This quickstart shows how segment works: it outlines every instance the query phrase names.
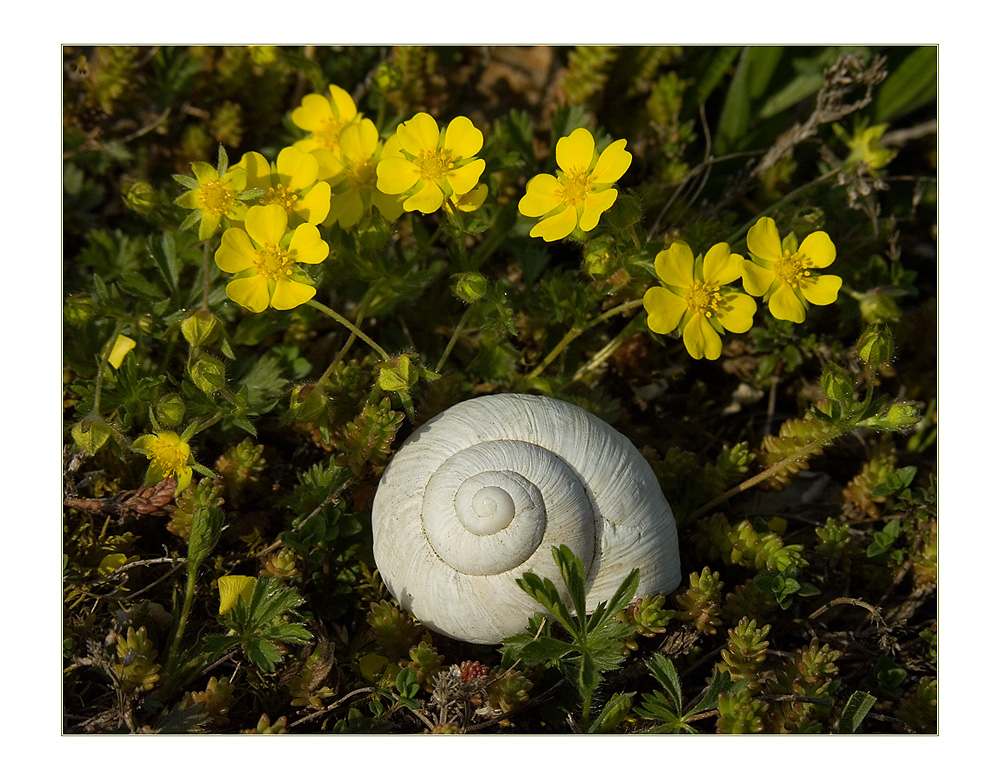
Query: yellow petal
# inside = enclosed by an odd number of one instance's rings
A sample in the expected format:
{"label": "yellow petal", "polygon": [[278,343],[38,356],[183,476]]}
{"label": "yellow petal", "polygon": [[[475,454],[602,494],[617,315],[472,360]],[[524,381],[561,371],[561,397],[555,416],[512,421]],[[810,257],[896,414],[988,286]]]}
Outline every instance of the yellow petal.
{"label": "yellow petal", "polygon": [[747,245],[750,252],[763,259],[771,261],[776,261],[782,257],[781,240],[774,220],[769,217],[763,217],[748,231],[747,240]]}
{"label": "yellow petal", "polygon": [[[328,149],[318,148],[314,147],[308,151],[317,161],[317,180],[331,180],[343,173],[345,168],[338,156]],[[305,151],[296,141],[295,148]]]}
{"label": "yellow petal", "polygon": [[401,157],[392,157],[379,161],[377,168],[377,186],[380,191],[391,195],[400,194],[409,190],[419,181],[419,169],[411,162]]}
{"label": "yellow petal", "polygon": [[842,279],[835,275],[823,275],[816,277],[809,277],[801,280],[801,289],[806,300],[815,305],[828,305],[836,301],[840,289],[842,285]]}
{"label": "yellow petal", "polygon": [[437,150],[440,133],[437,123],[432,116],[421,111],[408,121],[399,125],[396,134],[402,149],[415,157],[419,156],[422,151],[432,151]]}
{"label": "yellow petal", "polygon": [[804,321],[805,315],[805,308],[793,289],[788,284],[782,284],[773,294],[769,300],[768,307],[772,315],[779,319],[800,323]]}
{"label": "yellow petal", "polygon": [[465,194],[474,188],[478,183],[480,177],[485,169],[486,162],[481,159],[474,159],[468,163],[457,168],[447,175],[446,179],[455,194],[460,196]]}
{"label": "yellow petal", "polygon": [[263,276],[254,275],[249,277],[231,280],[226,288],[227,296],[235,302],[256,313],[260,313],[267,308],[270,298],[267,281]]}
{"label": "yellow petal", "polygon": [[676,329],[683,315],[687,310],[687,305],[683,298],[660,286],[656,286],[647,290],[643,297],[643,305],[647,312],[647,327],[655,333],[666,334]]}
{"label": "yellow petal", "polygon": [[559,182],[553,175],[543,173],[535,176],[527,182],[526,193],[519,202],[518,209],[523,216],[532,217],[542,216],[563,203],[556,193],[559,187]]}
{"label": "yellow petal", "polygon": [[601,215],[611,207],[617,198],[617,190],[611,188],[602,192],[590,194],[585,198],[583,212],[580,218],[580,229],[586,232],[595,229]]}
{"label": "yellow petal", "polygon": [[275,309],[286,310],[294,308],[311,299],[316,293],[315,287],[286,278],[276,280],[274,292],[271,299],[271,304]]}
{"label": "yellow petal", "polygon": [[376,191],[372,193],[372,202],[386,219],[391,220],[397,219],[404,211],[402,203],[402,199],[397,196],[387,194]]}
{"label": "yellow petal", "polygon": [[567,237],[577,227],[577,216],[576,211],[573,207],[568,206],[536,224],[528,234],[532,237],[539,237],[548,242],[559,240]]}
{"label": "yellow petal", "polygon": [[208,182],[216,180],[218,176],[217,168],[203,161],[196,161],[191,164],[192,170],[199,184],[204,184]]}
{"label": "yellow petal", "polygon": [[577,128],[567,137],[561,138],[556,145],[556,162],[562,170],[567,172],[574,171],[589,171],[593,162],[594,146],[594,140],[590,131],[584,128]]}
{"label": "yellow petal", "polygon": [[373,122],[369,119],[363,118],[358,122],[349,124],[340,132],[339,143],[342,154],[348,159],[354,162],[358,162],[369,158],[376,153],[378,142],[378,132]]}
{"label": "yellow petal", "polygon": [[224,614],[235,606],[239,597],[243,597],[244,601],[249,604],[257,581],[255,577],[240,575],[227,575],[219,577],[217,582],[220,595],[220,601],[219,614]]}
{"label": "yellow petal", "polygon": [[471,158],[481,150],[483,143],[483,135],[466,116],[458,116],[450,122],[445,132],[444,147],[461,159]]}
{"label": "yellow petal", "polygon": [[263,206],[253,206],[248,210],[245,221],[246,232],[258,245],[277,245],[283,237],[287,229],[288,217],[283,206],[276,204],[270,204]]}
{"label": "yellow petal", "polygon": [[716,312],[720,323],[726,330],[736,333],[743,333],[749,330],[753,323],[753,318],[757,308],[756,302],[750,296],[740,293],[731,293],[724,296]]}
{"label": "yellow petal", "polygon": [[705,282],[719,284],[727,284],[739,278],[741,274],[740,263],[743,259],[739,254],[731,253],[727,243],[717,243],[709,249],[705,256],[703,267],[703,278]]}
{"label": "yellow petal", "polygon": [[298,127],[309,132],[316,132],[322,129],[323,123],[333,118],[333,113],[329,99],[322,95],[312,93],[304,96],[299,107],[293,110],[291,116],[292,122]]}
{"label": "yellow petal", "polygon": [[722,343],[720,337],[703,314],[695,314],[684,328],[683,337],[684,344],[691,356],[697,359],[706,358],[712,360],[717,359],[721,354]]}
{"label": "yellow petal", "polygon": [[485,201],[488,193],[488,186],[485,184],[480,184],[462,196],[453,196],[452,202],[457,209],[464,212],[471,212],[480,208]]}
{"label": "yellow petal", "polygon": [[277,170],[280,183],[287,189],[298,191],[306,188],[316,182],[319,170],[319,164],[316,158],[311,154],[292,147],[285,147],[279,154],[277,160]]}
{"label": "yellow petal", "polygon": [[136,345],[136,341],[122,334],[119,334],[112,348],[108,361],[117,370],[126,356]]}
{"label": "yellow petal", "polygon": [[257,152],[247,152],[240,160],[236,167],[244,169],[247,173],[246,186],[252,189],[262,188],[267,190],[271,185],[271,171],[270,164],[263,155]]}
{"label": "yellow petal", "polygon": [[257,258],[257,254],[247,233],[243,229],[235,228],[228,228],[223,235],[221,244],[215,255],[215,262],[220,269],[228,273],[238,273],[253,266]]}
{"label": "yellow petal", "polygon": [[752,295],[760,297],[765,295],[777,277],[773,271],[757,264],[750,260],[742,259],[740,263],[743,285],[746,291]]}
{"label": "yellow petal", "polygon": [[343,122],[349,121],[357,115],[356,105],[348,92],[341,87],[331,84],[329,90],[331,97],[331,104],[332,112]]}
{"label": "yellow petal", "polygon": [[658,253],[654,261],[656,273],[661,280],[670,285],[686,288],[691,286],[694,282],[694,257],[691,249],[685,242],[676,241],[667,249]]}
{"label": "yellow petal", "polygon": [[329,254],[329,245],[321,239],[318,228],[312,224],[304,224],[296,228],[292,236],[289,246],[289,255],[296,262],[312,264],[319,263],[326,259]]}
{"label": "yellow petal", "polygon": [[328,214],[331,204],[331,189],[329,183],[325,181],[319,181],[307,193],[299,198],[293,207],[293,212],[306,222],[314,225],[322,223]]}
{"label": "yellow petal", "polygon": [[835,260],[836,254],[835,246],[827,233],[822,231],[818,231],[810,234],[805,238],[799,248],[799,253],[806,258],[806,267],[821,268],[827,267]]}
{"label": "yellow petal", "polygon": [[440,208],[444,201],[444,194],[440,187],[432,183],[425,183],[414,193],[404,201],[403,206],[406,211],[413,211],[418,210],[425,214],[433,212]]}
{"label": "yellow petal", "polygon": [[632,155],[625,151],[626,139],[621,139],[610,144],[601,154],[595,166],[591,177],[593,182],[597,184],[611,184],[619,180],[629,168],[632,160]]}

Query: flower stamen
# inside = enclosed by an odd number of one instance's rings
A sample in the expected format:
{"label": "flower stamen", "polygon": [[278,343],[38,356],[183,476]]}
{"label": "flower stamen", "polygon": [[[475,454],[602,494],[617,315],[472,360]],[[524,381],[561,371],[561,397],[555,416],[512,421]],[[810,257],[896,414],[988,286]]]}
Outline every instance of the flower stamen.
{"label": "flower stamen", "polygon": [[455,158],[449,149],[423,150],[415,162],[420,172],[420,177],[425,180],[437,183],[444,179],[455,167]]}
{"label": "flower stamen", "polygon": [[779,280],[793,288],[799,287],[803,279],[810,276],[808,258],[797,252],[793,254],[786,249],[775,265],[774,272]]}
{"label": "flower stamen", "polygon": [[685,298],[689,310],[693,313],[710,317],[719,310],[722,300],[720,285],[701,281],[696,281],[688,288]]}
{"label": "flower stamen", "polygon": [[573,170],[560,176],[560,186],[556,191],[556,195],[565,203],[574,207],[580,206],[585,202],[587,195],[591,192],[590,177],[586,171]]}
{"label": "flower stamen", "polygon": [[204,212],[220,218],[227,214],[232,207],[234,200],[233,192],[227,184],[220,179],[201,183],[198,192],[199,205]]}
{"label": "flower stamen", "polygon": [[290,276],[295,263],[290,257],[288,252],[276,245],[266,244],[260,249],[256,250],[255,264],[257,269],[257,274],[269,280],[276,280]]}
{"label": "flower stamen", "polygon": [[149,446],[152,462],[163,474],[165,478],[178,475],[187,462],[189,454],[188,448],[180,442],[174,443],[163,437],[157,437]]}
{"label": "flower stamen", "polygon": [[282,206],[287,212],[291,212],[294,205],[299,198],[298,193],[287,188],[280,183],[269,188],[267,192],[260,198],[260,205],[276,204]]}

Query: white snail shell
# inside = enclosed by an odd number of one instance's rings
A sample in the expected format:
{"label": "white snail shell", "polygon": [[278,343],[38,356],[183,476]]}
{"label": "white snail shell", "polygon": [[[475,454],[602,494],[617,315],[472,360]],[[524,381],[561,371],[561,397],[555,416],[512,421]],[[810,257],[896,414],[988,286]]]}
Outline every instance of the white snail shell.
{"label": "white snail shell", "polygon": [[639,594],[666,593],[678,586],[681,575],[675,521],[651,468],[628,439],[598,418],[570,403],[539,396],[508,394],[476,398],[455,405],[423,425],[403,444],[383,474],[373,504],[374,557],[383,581],[404,608],[433,630],[472,643],[495,643],[524,629],[530,616],[542,608],[514,582],[529,570],[563,588],[550,548],[564,543],[583,561],[587,576],[587,610],[610,598],[633,568],[640,569]]}

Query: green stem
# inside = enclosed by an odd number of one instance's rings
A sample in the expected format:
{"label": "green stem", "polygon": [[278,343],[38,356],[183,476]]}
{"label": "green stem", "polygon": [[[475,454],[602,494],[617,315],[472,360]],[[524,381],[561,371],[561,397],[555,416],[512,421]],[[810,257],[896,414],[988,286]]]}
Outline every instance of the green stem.
{"label": "green stem", "polygon": [[353,334],[367,344],[377,352],[383,360],[390,360],[390,356],[385,350],[351,322],[329,307],[311,298],[307,304],[327,315],[346,328]]}
{"label": "green stem", "polygon": [[528,375],[529,379],[535,378],[541,374],[576,338],[591,328],[619,314],[630,312],[642,305],[642,299],[636,299],[608,310],[590,320],[583,325],[571,328],[560,341],[541,362]]}
{"label": "green stem", "polygon": [[601,365],[635,332],[637,323],[642,319],[642,315],[636,315],[623,329],[589,360],[586,364],[576,371],[570,383],[578,381]]}
{"label": "green stem", "polygon": [[[322,386],[327,380],[332,372],[341,362],[357,338],[356,333],[352,331],[344,345],[316,383],[318,386]],[[365,314],[368,305],[374,293],[374,287],[370,287],[363,297],[358,307],[358,313],[353,326],[360,332],[360,326]]]}
{"label": "green stem", "polygon": [[747,490],[779,473],[789,465],[795,462],[806,458],[826,446],[845,431],[840,428],[832,428],[818,438],[761,472],[720,495],[698,508],[685,519],[689,521],[701,516],[711,509],[725,502],[734,496]]}
{"label": "green stem", "polygon": [[176,665],[181,641],[191,609],[195,592],[196,573],[189,565],[184,599],[181,611],[168,654],[166,666],[169,672]]}
{"label": "green stem", "polygon": [[440,374],[463,329],[466,322],[473,310],[470,306],[463,314],[455,328],[448,343],[435,368],[435,373]]}
{"label": "green stem", "polygon": [[203,243],[203,298],[202,309],[206,312],[210,312],[209,302],[211,287],[210,281],[211,261],[210,241],[207,238]]}
{"label": "green stem", "polygon": [[767,216],[803,193],[816,186],[840,172],[839,166],[815,179],[797,188],[763,210],[737,230],[727,239],[726,243],[732,246],[738,240],[745,237],[748,230],[762,217]]}
{"label": "green stem", "polygon": [[101,356],[95,384],[94,405],[88,417],[92,416],[96,419],[101,419],[100,410],[100,406],[103,382],[106,368],[112,351],[122,330],[122,324],[117,322],[114,331],[108,344]]}

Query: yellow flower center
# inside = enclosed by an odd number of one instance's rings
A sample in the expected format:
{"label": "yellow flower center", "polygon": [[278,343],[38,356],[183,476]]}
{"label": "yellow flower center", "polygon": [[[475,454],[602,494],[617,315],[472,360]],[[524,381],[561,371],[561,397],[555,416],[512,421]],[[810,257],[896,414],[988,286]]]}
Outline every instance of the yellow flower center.
{"label": "yellow flower center", "polygon": [[260,198],[260,205],[276,204],[282,206],[289,213],[299,197],[297,192],[285,188],[285,186],[280,183],[269,188],[267,192]]}
{"label": "yellow flower center", "polygon": [[786,249],[774,267],[774,271],[779,281],[793,288],[797,288],[805,277],[810,277],[810,272],[808,268],[808,258],[797,252],[793,254]]}
{"label": "yellow flower center", "polygon": [[227,184],[220,179],[215,179],[201,184],[198,191],[198,197],[201,210],[206,213],[220,217],[226,215],[231,209],[235,199],[232,191]]}
{"label": "yellow flower center", "polygon": [[276,280],[290,276],[294,266],[294,262],[287,251],[274,244],[266,244],[263,248],[256,250],[256,256],[255,263],[258,275],[262,276],[269,280]]}
{"label": "yellow flower center", "polygon": [[174,442],[159,435],[149,448],[152,462],[163,473],[164,477],[176,476],[186,464],[190,453],[188,445],[179,441]]}
{"label": "yellow flower center", "polygon": [[700,281],[695,281],[688,290],[685,297],[688,309],[695,314],[704,314],[707,318],[717,311],[722,300],[719,285]]}
{"label": "yellow flower center", "polygon": [[583,204],[587,196],[591,192],[590,177],[588,171],[580,170],[573,170],[562,174],[559,178],[560,184],[556,191],[556,196],[563,202],[575,207]]}
{"label": "yellow flower center", "polygon": [[333,151],[339,150],[339,138],[340,132],[347,123],[347,122],[332,116],[322,120],[320,129],[314,133],[314,137],[320,148],[324,148]]}
{"label": "yellow flower center", "polygon": [[455,157],[449,149],[441,149],[439,150],[429,150],[421,151],[420,155],[415,161],[419,172],[420,178],[426,181],[437,183],[444,178],[455,168]]}

